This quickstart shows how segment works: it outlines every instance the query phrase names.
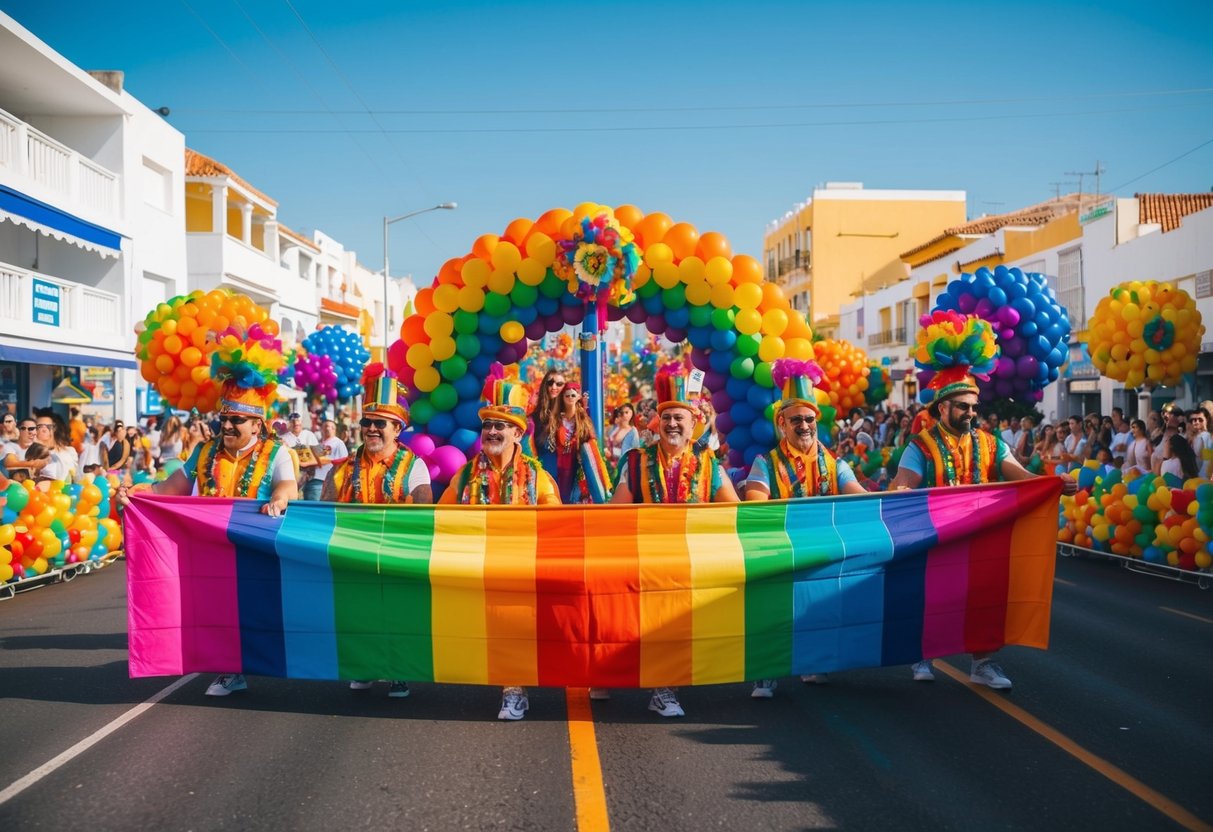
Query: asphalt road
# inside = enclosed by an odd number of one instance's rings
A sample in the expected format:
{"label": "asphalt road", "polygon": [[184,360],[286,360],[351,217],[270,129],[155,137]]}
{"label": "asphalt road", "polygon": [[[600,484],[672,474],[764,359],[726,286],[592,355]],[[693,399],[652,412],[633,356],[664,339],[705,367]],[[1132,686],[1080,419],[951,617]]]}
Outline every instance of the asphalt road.
{"label": "asphalt road", "polygon": [[[616,830],[975,829],[1176,829],[1213,823],[1213,591],[1129,573],[1106,561],[1060,560],[1050,652],[1009,647],[1001,658],[1016,687],[1008,694],[991,694],[938,670],[936,683],[913,683],[906,667],[837,674],[826,687],[784,680],[773,700],[751,700],[748,685],[683,689],[686,719],[665,721],[647,711],[644,691],[617,691],[611,701],[592,704],[609,824]],[[519,723],[497,723],[498,692],[487,688],[415,684],[410,699],[389,700],[384,686],[356,693],[339,683],[252,678],[250,691],[221,699],[202,696],[210,677],[190,681],[0,805],[0,830],[88,830],[578,829],[564,691],[532,690],[529,718]],[[126,678],[124,565],[0,601],[0,793],[177,680]],[[947,662],[967,674],[967,659]],[[988,699],[1012,705],[1008,714]]]}

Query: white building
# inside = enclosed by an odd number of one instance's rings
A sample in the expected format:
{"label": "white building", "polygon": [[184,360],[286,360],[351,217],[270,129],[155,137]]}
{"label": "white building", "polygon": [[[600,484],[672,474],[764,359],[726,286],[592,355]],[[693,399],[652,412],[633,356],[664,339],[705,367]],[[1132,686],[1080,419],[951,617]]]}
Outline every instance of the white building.
{"label": "white building", "polygon": [[88,73],[69,62],[8,16],[0,12],[0,409],[23,414],[47,404],[59,378],[71,376],[92,392],[94,401],[81,408],[105,420],[133,418],[137,412],[133,325],[157,299],[185,290],[186,258],[182,204],[184,136],[122,89],[122,72]]}

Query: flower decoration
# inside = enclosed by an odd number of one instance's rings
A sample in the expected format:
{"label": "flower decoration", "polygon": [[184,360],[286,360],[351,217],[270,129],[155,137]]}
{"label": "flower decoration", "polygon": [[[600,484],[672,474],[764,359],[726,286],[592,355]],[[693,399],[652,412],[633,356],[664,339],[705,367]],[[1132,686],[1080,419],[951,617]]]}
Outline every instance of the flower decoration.
{"label": "flower decoration", "polygon": [[580,229],[570,239],[558,241],[559,250],[552,267],[558,276],[569,283],[570,290],[585,302],[599,301],[599,329],[605,328],[605,303],[620,305],[633,298],[632,281],[641,262],[641,252],[615,219],[604,213],[591,218],[587,216],[581,220]]}

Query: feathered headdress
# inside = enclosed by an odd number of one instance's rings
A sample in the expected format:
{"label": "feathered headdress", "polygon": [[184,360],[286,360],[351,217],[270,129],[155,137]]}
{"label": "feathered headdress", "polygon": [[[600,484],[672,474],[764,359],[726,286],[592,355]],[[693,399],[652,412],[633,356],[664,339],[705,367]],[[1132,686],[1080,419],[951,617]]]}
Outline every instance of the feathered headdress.
{"label": "feathered headdress", "polygon": [[408,424],[409,414],[404,398],[404,390],[395,373],[378,361],[367,365],[363,373],[364,400],[362,412],[364,416],[375,415],[393,419],[404,424]]}
{"label": "feathered headdress", "polygon": [[672,361],[663,365],[656,375],[654,385],[655,395],[658,403],[656,409],[659,414],[665,410],[674,407],[682,407],[698,413],[697,404],[692,398],[688,390],[688,378],[686,366],[681,361]]}
{"label": "feathered headdress", "polygon": [[526,387],[519,383],[506,381],[503,365],[495,362],[491,367],[481,394],[482,404],[479,414],[481,420],[500,419],[510,422],[526,433],[527,427],[526,409],[529,399]]}
{"label": "feathered headdress", "polygon": [[923,372],[920,376],[924,383],[919,395],[920,400],[926,405],[963,392],[979,393],[976,378],[987,380],[997,361],[1000,352],[993,329],[987,321],[975,316],[967,316],[951,311],[937,310],[927,319],[917,335],[915,363]]}
{"label": "feathered headdress", "polygon": [[247,330],[233,326],[216,335],[216,348],[211,357],[211,376],[221,386],[219,409],[220,415],[231,413],[265,419],[267,407],[277,398],[278,377],[284,366],[281,341],[262,332],[260,325],[255,324]]}
{"label": "feathered headdress", "polygon": [[778,404],[778,409],[797,406],[804,406],[813,410],[816,415],[821,416],[814,392],[815,388],[828,389],[824,371],[814,360],[778,359],[772,363],[772,377],[774,384],[781,392],[781,399]]}

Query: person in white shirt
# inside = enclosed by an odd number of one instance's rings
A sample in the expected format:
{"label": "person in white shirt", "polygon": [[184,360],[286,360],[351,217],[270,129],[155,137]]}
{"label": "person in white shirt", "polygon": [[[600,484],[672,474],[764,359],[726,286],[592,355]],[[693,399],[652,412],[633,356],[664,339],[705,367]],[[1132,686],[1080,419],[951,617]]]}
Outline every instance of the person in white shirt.
{"label": "person in white shirt", "polygon": [[[285,446],[294,450],[300,447],[315,448],[319,443],[317,436],[310,430],[303,428],[302,418],[300,412],[292,412],[289,416],[289,427],[285,432],[280,434],[280,439]],[[316,467],[300,467],[300,494],[303,499],[319,499],[319,488],[310,484],[315,480]],[[309,496],[315,492],[315,497]]]}
{"label": "person in white shirt", "polygon": [[311,479],[304,484],[302,497],[306,500],[320,500],[323,487],[335,464],[349,457],[348,447],[337,435],[337,426],[334,420],[325,418],[321,426],[321,436],[317,458],[321,464],[315,470]]}
{"label": "person in white shirt", "polygon": [[1206,459],[1206,449],[1213,453],[1213,437],[1209,432],[1208,415],[1201,409],[1195,409],[1188,412],[1187,418],[1188,430],[1187,438],[1195,457],[1198,466],[1199,476],[1205,479],[1210,479],[1210,467],[1213,461]]}

